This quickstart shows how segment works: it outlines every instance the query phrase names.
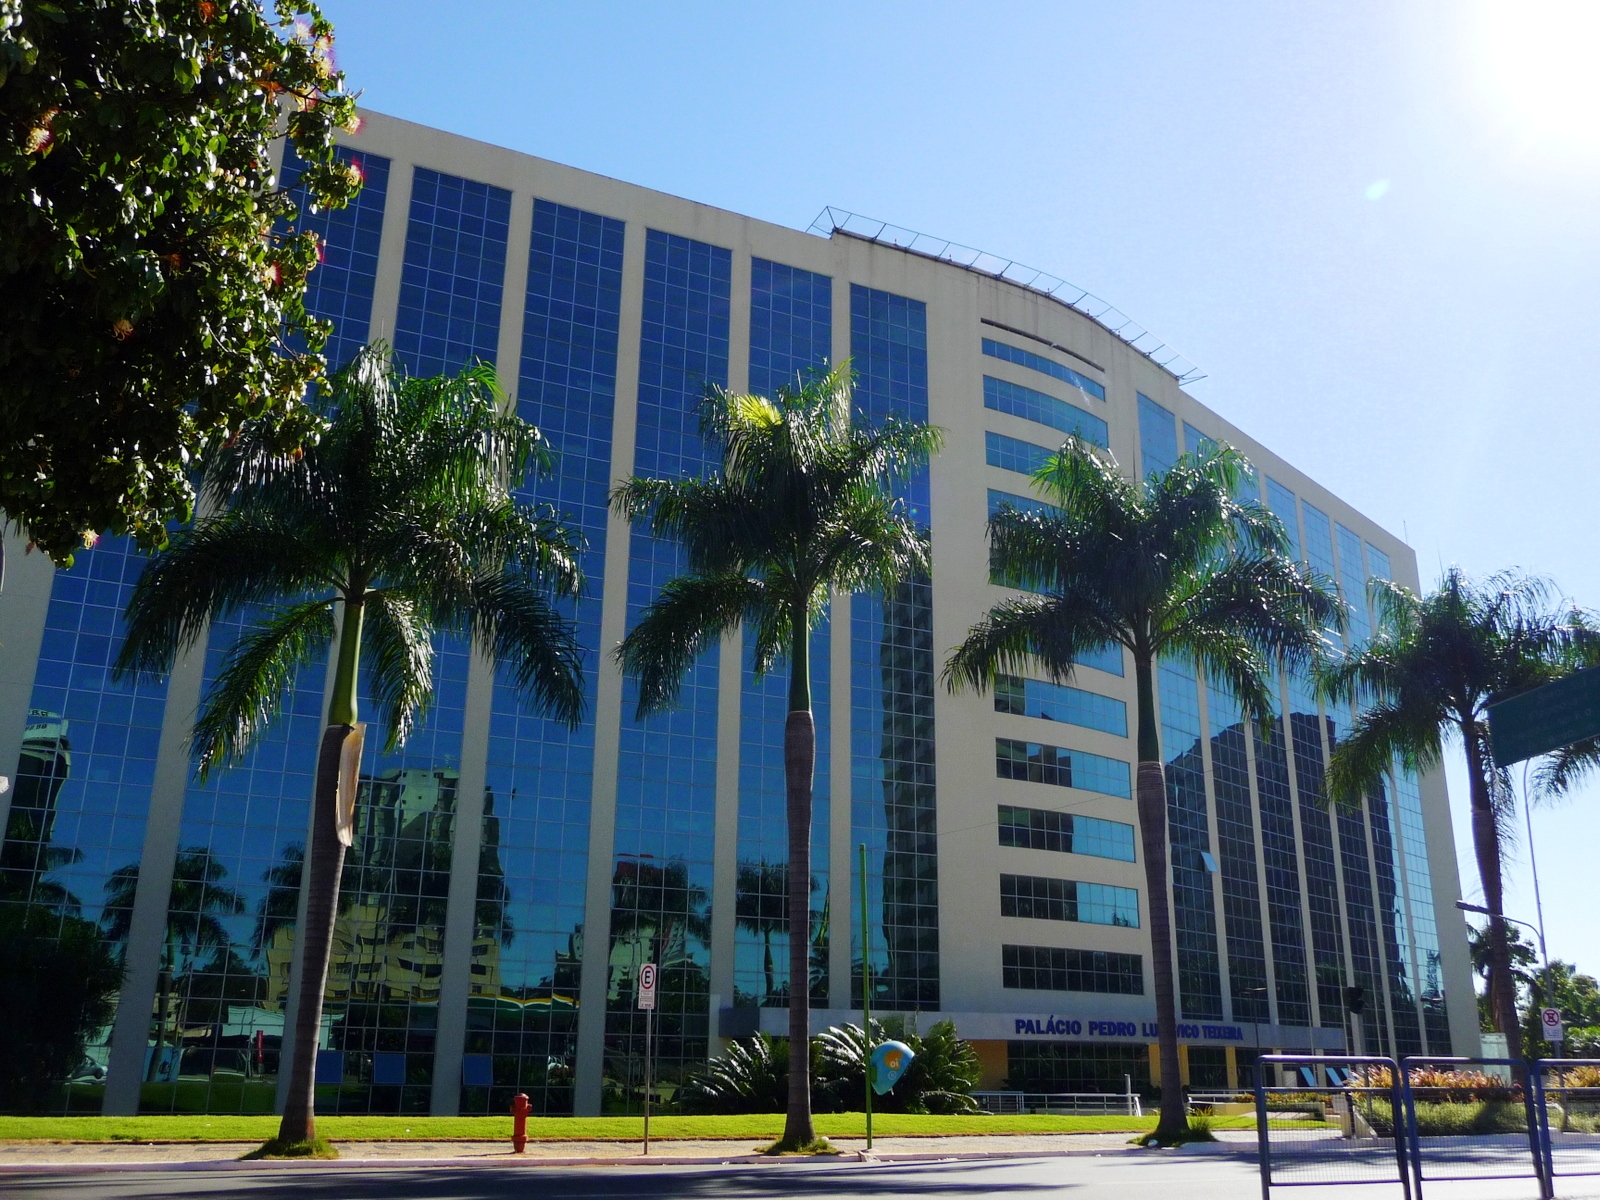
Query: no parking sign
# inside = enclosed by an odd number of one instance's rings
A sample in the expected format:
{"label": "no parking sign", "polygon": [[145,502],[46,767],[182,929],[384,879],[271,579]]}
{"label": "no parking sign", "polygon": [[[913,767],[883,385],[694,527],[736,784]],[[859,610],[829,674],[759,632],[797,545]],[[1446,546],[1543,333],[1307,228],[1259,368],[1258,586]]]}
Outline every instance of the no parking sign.
{"label": "no parking sign", "polygon": [[1541,1010],[1541,1016],[1542,1032],[1545,1039],[1552,1043],[1561,1043],[1564,1038],[1561,1010],[1557,1008],[1548,1007]]}

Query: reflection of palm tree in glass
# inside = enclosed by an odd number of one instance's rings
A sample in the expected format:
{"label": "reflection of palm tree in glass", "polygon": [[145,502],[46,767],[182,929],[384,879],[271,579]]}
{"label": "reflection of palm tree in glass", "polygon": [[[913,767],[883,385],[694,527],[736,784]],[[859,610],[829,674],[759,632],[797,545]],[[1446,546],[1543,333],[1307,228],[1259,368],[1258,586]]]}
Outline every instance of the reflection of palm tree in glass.
{"label": "reflection of palm tree in glass", "polygon": [[[792,984],[787,980],[779,986],[772,948],[773,933],[788,933],[788,863],[763,861],[739,863],[736,890],[736,923],[738,928],[762,937],[764,988],[759,1004],[778,1006],[785,1004]],[[827,901],[824,897],[824,908],[813,920],[809,985],[814,998],[818,991],[826,966],[826,949],[828,933]],[[818,880],[813,876],[810,886],[813,894],[820,890]]]}
{"label": "reflection of palm tree in glass", "polygon": [[304,863],[304,848],[301,842],[286,843],[281,861],[262,874],[269,888],[257,908],[257,919],[253,942],[254,955],[259,959],[263,956],[279,928],[292,928],[296,919],[299,893]]}
{"label": "reflection of palm tree in glass", "polygon": [[676,857],[663,864],[642,858],[620,857],[616,864],[613,881],[612,943],[630,940],[642,945],[643,961],[657,960],[662,969],[689,959],[689,938],[709,942],[708,894],[705,889],[690,882],[687,862]]}
{"label": "reflection of palm tree in glass", "polygon": [[788,925],[787,908],[788,869],[786,863],[762,862],[740,862],[738,869],[736,899],[736,922],[739,928],[762,937],[763,946],[763,968],[765,985],[761,1004],[771,1004],[777,999],[778,991],[771,941],[773,933],[785,931]]}
{"label": "reflection of palm tree in glass", "polygon": [[[168,915],[159,984],[156,1053],[150,1058],[149,1071],[157,1070],[167,1038],[173,975],[191,976],[194,959],[202,949],[226,949],[232,942],[220,917],[243,914],[248,906],[237,891],[221,884],[228,872],[207,847],[191,846],[180,850],[176,856],[168,906]],[[138,883],[139,863],[117,868],[106,881],[103,926],[109,940],[125,944],[130,929],[134,895]],[[187,987],[180,1000],[173,1036],[176,1040],[185,1022]]]}

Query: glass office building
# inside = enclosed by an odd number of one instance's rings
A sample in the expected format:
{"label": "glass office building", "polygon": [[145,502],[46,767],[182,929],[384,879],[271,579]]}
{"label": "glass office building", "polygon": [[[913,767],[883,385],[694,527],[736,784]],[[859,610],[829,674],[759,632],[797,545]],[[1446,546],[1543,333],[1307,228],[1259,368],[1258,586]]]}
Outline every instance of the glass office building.
{"label": "glass office building", "polygon": [[[334,359],[380,337],[415,374],[491,362],[518,409],[557,450],[554,472],[527,487],[585,535],[588,593],[571,609],[587,659],[585,720],[574,730],[545,719],[460,634],[440,636],[429,716],[394,754],[369,732],[319,1041],[318,1106],[330,1113],[502,1113],[518,1091],[549,1114],[635,1111],[641,1103],[644,1027],[635,999],[640,965],[658,963],[657,1096],[662,1102],[729,1037],[785,1030],[791,988],[808,988],[818,1028],[852,1019],[870,961],[874,1009],[926,1025],[947,1017],[978,1046],[986,1088],[1111,1091],[1153,1075],[1149,932],[1132,792],[1131,680],[1120,652],[1094,655],[1065,684],[1011,675],[990,693],[949,695],[937,681],[943,658],[1003,588],[989,576],[984,522],[996,504],[1038,505],[1027,474],[1073,432],[1141,475],[1219,439],[1241,448],[1256,468],[1250,491],[1283,519],[1297,555],[1336,581],[1355,608],[1351,644],[1371,635],[1368,579],[1419,583],[1411,549],[1189,396],[1187,365],[1114,331],[1089,299],[1053,280],[838,213],[802,233],[375,114],[342,149],[368,182],[351,208],[306,217],[325,245],[307,305],[335,323]],[[1,796],[0,901],[106,939],[127,969],[115,1015],[51,1105],[73,1112],[272,1112],[294,1017],[302,865],[328,664],[305,666],[282,697],[281,716],[244,760],[198,781],[184,741],[195,710],[254,613],[219,622],[165,680],[113,679],[121,612],[144,561],[124,540],[105,539],[65,572],[16,548],[0,602],[0,754],[14,785]],[[1351,720],[1287,676],[1276,721],[1255,724],[1217,684],[1169,661],[1157,677],[1170,822],[1174,945],[1186,1081],[1199,1088],[1235,1083],[1261,1051],[1472,1053],[1478,1038],[1443,777],[1395,771],[1356,808],[1330,808],[1323,783],[1329,750]],[[901,494],[933,534],[934,571],[881,597],[836,595],[812,639],[818,745],[808,980],[789,978],[782,679],[757,679],[738,636],[711,650],[691,669],[676,710],[641,720],[608,652],[681,564],[677,552],[608,511],[608,489],[630,473],[693,477],[714,466],[694,412],[707,384],[765,392],[848,358],[860,414],[934,421],[947,447]],[[868,847],[863,946],[859,845]]]}

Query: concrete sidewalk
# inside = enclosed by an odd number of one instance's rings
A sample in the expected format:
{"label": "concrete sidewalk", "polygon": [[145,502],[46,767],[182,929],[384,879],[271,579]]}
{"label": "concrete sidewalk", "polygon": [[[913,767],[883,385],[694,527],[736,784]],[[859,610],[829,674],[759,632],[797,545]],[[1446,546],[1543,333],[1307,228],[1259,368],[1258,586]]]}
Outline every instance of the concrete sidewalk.
{"label": "concrete sidewalk", "polygon": [[[643,1157],[639,1141],[530,1141],[524,1154],[516,1156],[507,1143],[418,1141],[336,1142],[342,1166],[475,1166],[680,1165],[746,1162],[780,1163],[806,1160],[763,1156],[755,1140],[652,1140],[650,1157]],[[110,1170],[268,1168],[282,1166],[298,1169],[331,1165],[332,1160],[275,1160],[240,1163],[238,1158],[259,1143],[227,1142],[189,1143],[80,1143],[0,1141],[0,1173],[71,1172]],[[882,1161],[914,1161],[1078,1155],[1160,1154],[1255,1154],[1255,1134],[1169,1151],[1153,1152],[1129,1145],[1130,1133],[874,1138],[872,1158]],[[831,1141],[846,1156],[859,1159],[865,1151],[865,1138],[838,1138]]]}

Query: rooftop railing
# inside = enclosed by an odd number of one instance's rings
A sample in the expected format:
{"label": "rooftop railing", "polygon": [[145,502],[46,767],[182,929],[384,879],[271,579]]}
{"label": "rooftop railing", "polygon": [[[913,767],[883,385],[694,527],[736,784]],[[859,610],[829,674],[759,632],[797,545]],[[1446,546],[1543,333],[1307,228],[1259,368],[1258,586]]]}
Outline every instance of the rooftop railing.
{"label": "rooftop railing", "polygon": [[807,231],[827,238],[837,232],[944,261],[1010,282],[1055,299],[1101,325],[1173,376],[1182,385],[1205,377],[1202,370],[1108,302],[1060,278],[1003,257],[829,206],[811,224]]}

